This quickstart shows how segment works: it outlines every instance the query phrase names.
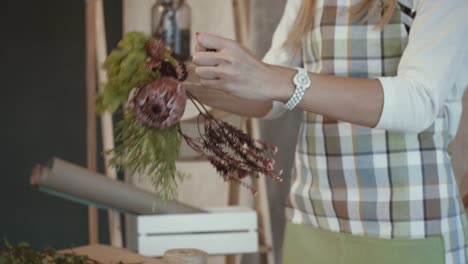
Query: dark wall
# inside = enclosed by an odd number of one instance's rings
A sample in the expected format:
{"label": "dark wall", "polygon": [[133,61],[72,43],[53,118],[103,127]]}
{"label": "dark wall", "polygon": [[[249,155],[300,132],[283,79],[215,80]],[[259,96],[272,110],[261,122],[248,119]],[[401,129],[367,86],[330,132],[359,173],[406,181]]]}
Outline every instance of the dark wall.
{"label": "dark wall", "polygon": [[[85,166],[86,161],[85,92],[85,41],[84,0],[34,0],[26,1],[8,0],[1,2],[0,10],[0,140],[0,239],[5,238],[12,242],[27,241],[37,248],[48,246],[59,248],[85,244],[88,240],[87,207],[40,193],[28,185],[28,180],[32,166],[36,163],[45,163],[52,155]],[[105,7],[109,47],[113,47],[121,37],[122,26],[122,3],[118,0],[106,0]],[[101,241],[106,242],[108,238],[105,212],[100,212]]]}

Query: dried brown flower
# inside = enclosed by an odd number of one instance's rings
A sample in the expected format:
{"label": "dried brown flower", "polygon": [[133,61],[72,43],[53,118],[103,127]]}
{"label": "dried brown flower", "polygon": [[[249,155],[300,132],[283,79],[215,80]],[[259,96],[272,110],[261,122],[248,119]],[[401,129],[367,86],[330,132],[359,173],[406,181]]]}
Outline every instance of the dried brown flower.
{"label": "dried brown flower", "polygon": [[167,61],[162,61],[160,65],[160,71],[163,76],[170,76],[175,78],[182,82],[183,81],[187,79],[188,73],[186,67],[184,63],[180,61],[176,61],[176,65],[175,66],[169,62]]}
{"label": "dried brown flower", "polygon": [[160,68],[165,56],[166,50],[164,42],[161,40],[154,40],[154,39],[147,42],[146,47],[146,51],[149,57],[147,63],[147,67],[154,70]]}

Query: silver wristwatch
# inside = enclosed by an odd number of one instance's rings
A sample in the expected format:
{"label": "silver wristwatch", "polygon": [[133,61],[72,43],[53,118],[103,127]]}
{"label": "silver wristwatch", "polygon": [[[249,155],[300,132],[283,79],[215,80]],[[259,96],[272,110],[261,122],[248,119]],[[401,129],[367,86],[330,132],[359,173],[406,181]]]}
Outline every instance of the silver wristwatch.
{"label": "silver wristwatch", "polygon": [[285,107],[286,108],[290,110],[294,109],[299,103],[302,99],[304,95],[306,90],[311,86],[311,81],[305,69],[301,68],[297,67],[299,68],[296,68],[298,72],[293,78],[293,82],[296,87],[295,91],[292,97],[286,102]]}

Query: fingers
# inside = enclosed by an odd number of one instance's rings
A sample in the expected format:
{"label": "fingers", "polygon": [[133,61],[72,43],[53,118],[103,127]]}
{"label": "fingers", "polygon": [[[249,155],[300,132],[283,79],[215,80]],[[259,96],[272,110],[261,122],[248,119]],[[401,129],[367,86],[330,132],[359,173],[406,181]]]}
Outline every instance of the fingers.
{"label": "fingers", "polygon": [[214,80],[200,79],[200,84],[207,88],[214,89],[220,89],[222,85],[222,81],[220,80]]}
{"label": "fingers", "polygon": [[197,33],[197,35],[195,47],[195,51],[198,52],[203,52],[208,50],[200,44],[198,40],[198,34],[200,33]]}
{"label": "fingers", "polygon": [[222,64],[229,63],[229,60],[222,53],[218,52],[198,52],[193,56],[192,61],[193,63],[199,66],[217,66]]}
{"label": "fingers", "polygon": [[219,36],[207,33],[197,33],[197,51],[205,51],[210,49],[221,50],[229,47],[233,45],[234,41],[229,39],[224,38]]}
{"label": "fingers", "polygon": [[[195,67],[195,73],[200,79],[200,83],[203,87],[215,89],[226,89],[226,78],[229,79],[229,73],[232,65],[237,58],[239,49],[235,48],[239,46],[235,41],[231,40],[211,34],[205,33],[197,33],[196,44],[196,52],[193,57],[193,63],[199,67]],[[214,50],[215,52],[210,52]]]}
{"label": "fingers", "polygon": [[199,82],[199,78],[195,73],[196,64],[195,66],[193,63],[190,63],[185,66],[187,66],[188,76],[186,80],[186,82]]}
{"label": "fingers", "polygon": [[203,66],[205,67],[196,67],[195,70],[196,75],[201,79],[209,80],[213,80],[220,79],[222,76],[223,75],[219,67],[207,66]]}

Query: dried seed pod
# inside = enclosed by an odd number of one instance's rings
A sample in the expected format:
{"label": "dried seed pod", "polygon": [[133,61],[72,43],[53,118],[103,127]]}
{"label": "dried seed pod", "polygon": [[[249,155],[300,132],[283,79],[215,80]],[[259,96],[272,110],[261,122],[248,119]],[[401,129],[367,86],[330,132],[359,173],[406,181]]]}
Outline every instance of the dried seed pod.
{"label": "dried seed pod", "polygon": [[166,52],[166,48],[164,42],[161,40],[154,40],[154,39],[147,42],[146,47],[146,51],[150,58],[152,60],[158,63],[162,62],[164,58]]}
{"label": "dried seed pod", "polygon": [[182,82],[186,80],[188,76],[188,72],[185,64],[179,60],[176,62],[178,62],[175,68],[175,70],[177,74],[177,79]]}
{"label": "dried seed pod", "polygon": [[175,78],[181,82],[183,82],[188,77],[188,73],[185,64],[182,62],[177,60],[175,65],[167,61],[162,61],[160,64],[160,71],[163,76],[170,76]]}

